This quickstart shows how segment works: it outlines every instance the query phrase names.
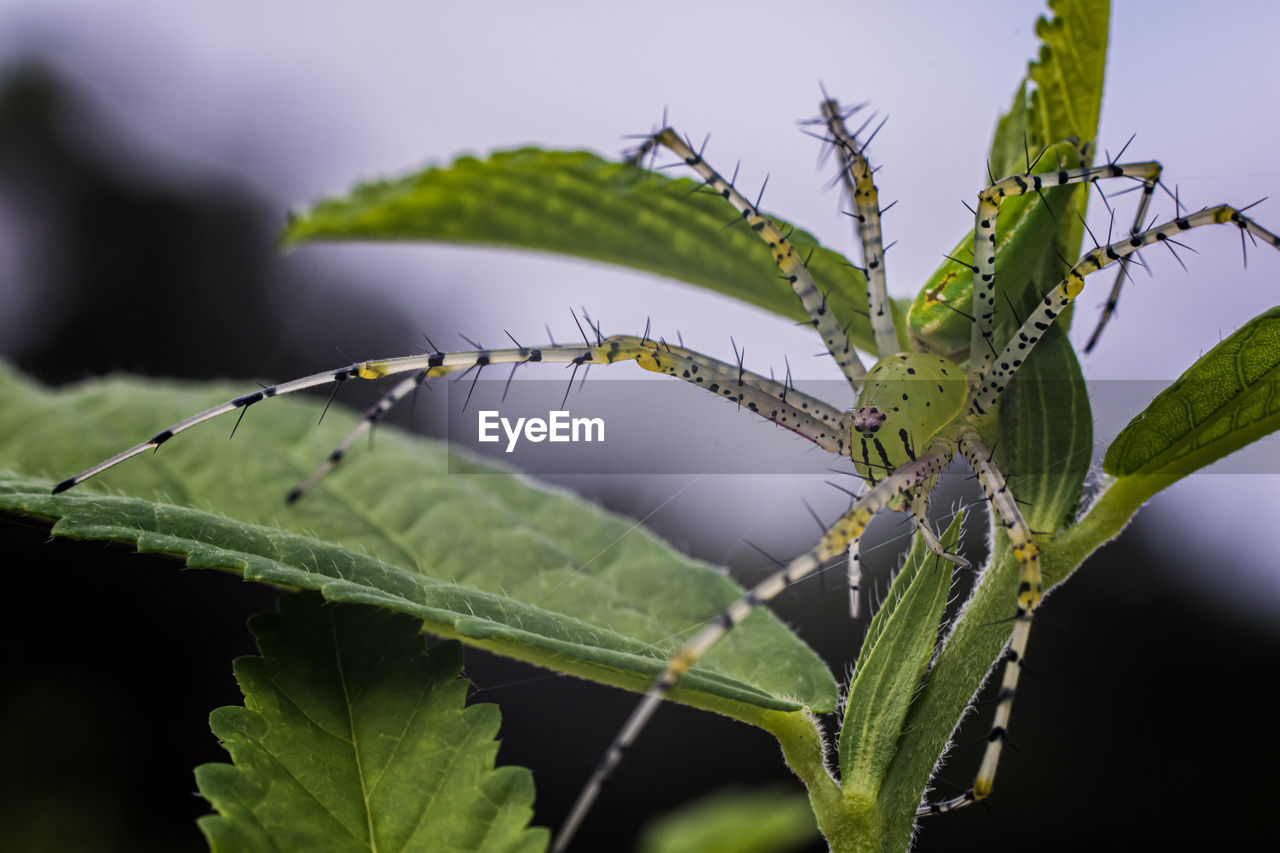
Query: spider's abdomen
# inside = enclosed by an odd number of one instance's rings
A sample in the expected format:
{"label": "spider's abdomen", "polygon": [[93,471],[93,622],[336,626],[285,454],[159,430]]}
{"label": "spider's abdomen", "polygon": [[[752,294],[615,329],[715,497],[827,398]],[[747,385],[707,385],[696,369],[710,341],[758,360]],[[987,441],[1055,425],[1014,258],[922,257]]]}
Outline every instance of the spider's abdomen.
{"label": "spider's abdomen", "polygon": [[967,398],[967,385],[963,371],[951,361],[938,355],[915,353],[898,353],[881,359],[867,373],[852,418],[851,446],[853,459],[860,474],[874,481],[884,478],[891,471],[915,458],[935,435],[960,415]]}

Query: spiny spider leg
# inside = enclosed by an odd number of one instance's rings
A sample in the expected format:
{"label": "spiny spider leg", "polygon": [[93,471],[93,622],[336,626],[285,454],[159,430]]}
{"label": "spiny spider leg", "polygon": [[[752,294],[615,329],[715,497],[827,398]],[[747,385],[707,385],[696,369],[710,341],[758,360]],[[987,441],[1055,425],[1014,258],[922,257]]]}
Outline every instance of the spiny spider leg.
{"label": "spiny spider leg", "polygon": [[[791,384],[766,378],[736,365],[720,361],[684,348],[644,339],[649,344],[661,350],[660,365],[641,364],[648,369],[679,377],[761,414],[768,419],[809,439],[830,452],[840,454],[847,428],[839,427],[843,415],[825,402],[799,391]],[[306,493],[343,458],[347,449],[397,402],[420,384],[421,378],[414,377],[399,384],[371,407],[350,434],[338,445],[325,462],[289,493],[287,500],[292,503]],[[500,363],[491,352],[488,364]],[[518,366],[526,361],[512,362]],[[472,366],[480,366],[478,359]],[[544,356],[541,361],[551,361]]]}
{"label": "spiny spider leg", "polygon": [[861,611],[860,603],[861,599],[861,586],[863,575],[861,565],[859,540],[850,544],[847,553],[847,565],[846,570],[849,600],[849,610],[851,619],[857,619]]}
{"label": "spiny spider leg", "polygon": [[[862,575],[860,555],[860,540],[854,540],[848,547],[846,553],[846,573],[850,612],[851,619],[857,619],[860,612],[861,587]],[[868,486],[868,481],[862,480],[862,486],[856,494],[833,483],[829,483],[851,497],[850,507],[864,496]]]}
{"label": "spiny spider leg", "polygon": [[911,498],[910,507],[913,517],[913,528],[920,533],[930,551],[939,557],[963,568],[968,569],[972,567],[970,561],[959,555],[946,550],[941,541],[927,520],[928,509],[930,504],[929,497],[933,483],[919,485]]}
{"label": "spiny spider leg", "polygon": [[987,373],[995,355],[995,316],[996,312],[995,265],[996,230],[999,205],[1004,198],[1038,192],[1055,187],[1093,181],[1103,178],[1128,177],[1152,183],[1157,180],[1161,170],[1160,164],[1154,161],[1128,164],[1109,164],[1101,166],[1025,175],[1014,175],[995,182],[980,193],[975,216],[974,245],[973,323],[971,334],[969,372],[974,377]]}
{"label": "spiny spider leg", "polygon": [[294,503],[314,487],[324,476],[338,465],[352,445],[401,400],[417,389],[428,378],[428,371],[422,369],[410,377],[402,380],[367,409],[357,424],[329,455],[323,463],[289,492],[286,497],[286,503]]}
{"label": "spiny spider leg", "polygon": [[[1090,353],[1098,342],[1103,331],[1114,314],[1123,285],[1127,275],[1131,259],[1127,257],[1120,262],[1120,268],[1116,276],[1100,317],[1084,348],[1086,354]],[[1157,162],[1154,175],[1144,180],[1142,194],[1129,236],[1135,236],[1142,230],[1154,191],[1159,181],[1160,167]],[[1174,212],[1181,213],[1181,209]]]}
{"label": "spiny spider leg", "polygon": [[710,188],[730,202],[757,235],[769,245],[775,262],[783,276],[789,281],[810,319],[811,324],[822,337],[828,350],[852,386],[856,390],[865,374],[865,369],[852,346],[844,329],[828,308],[825,296],[820,292],[799,253],[773,221],[737,191],[735,187],[710,167],[692,147],[671,128],[665,128],[649,138],[630,155],[631,162],[638,163],[658,145],[666,147],[697,173]]}
{"label": "spiny spider leg", "polygon": [[[909,506],[912,515],[913,530],[919,531],[930,551],[941,558],[967,569],[971,567],[971,563],[962,556],[947,551],[926,519],[929,505],[929,495],[936,478],[919,484],[912,490]],[[847,555],[847,569],[850,615],[851,619],[857,619],[861,611],[861,590],[862,572],[860,554],[860,541],[854,541],[849,547]]]}
{"label": "spiny spider leg", "polygon": [[1232,206],[1222,204],[1185,216],[1180,216],[1124,240],[1086,252],[1068,272],[1061,282],[1048,292],[1029,315],[998,357],[980,376],[978,387],[970,403],[970,415],[977,416],[989,410],[1042,335],[1067,306],[1071,304],[1082,290],[1086,276],[1128,256],[1148,245],[1173,239],[1173,235],[1199,226],[1215,224],[1231,224],[1279,249],[1280,237],[1266,230]]}
{"label": "spiny spider leg", "polygon": [[[745,370],[741,364],[728,364],[667,343],[626,335],[614,335],[594,345],[560,345],[417,355],[356,363],[340,369],[318,373],[241,396],[180,421],[143,442],[55,486],[54,493],[64,491],[205,421],[266,399],[352,378],[375,379],[406,373],[423,373],[422,379],[494,364],[541,362],[581,365],[610,364],[632,360],[647,370],[672,375],[706,389],[804,437],[832,453],[843,455],[848,427],[844,415],[831,406],[786,384]],[[397,386],[365,414],[362,424],[344,441],[321,469],[303,482],[305,486],[334,466],[349,443],[410,390],[418,375]]]}
{"label": "spiny spider leg", "polygon": [[[988,744],[972,789],[959,797],[919,808],[918,815],[944,813],[989,795],[1003,745],[1032,620],[1032,613],[1042,594],[1038,549],[1005,481],[990,461],[990,456],[973,429],[967,425],[959,440],[960,451],[974,469],[996,513],[1006,529],[1021,570],[1014,630],[1005,659],[1005,670]],[[1145,246],[1173,239],[1173,235],[1202,225],[1231,224],[1279,249],[1280,237],[1268,231],[1235,208],[1224,204],[1175,218],[1124,240],[1086,252],[1059,284],[1049,291],[1027,318],[988,370],[979,375],[969,405],[968,418],[978,418],[992,407],[1045,331],[1083,289],[1085,277],[1114,262],[1120,262]],[[1130,167],[1109,166],[1111,170]]]}
{"label": "spiny spider leg", "polygon": [[634,710],[592,774],[565,821],[551,849],[551,853],[562,853],[567,847],[581,822],[590,809],[602,786],[658,707],[680,680],[715,643],[760,605],[772,599],[791,584],[818,570],[825,562],[839,555],[860,537],[875,513],[901,496],[909,494],[917,484],[936,477],[955,452],[947,446],[924,454],[890,474],[864,493],[829,529],[816,545],[790,562],[787,566],[765,578],[698,631],[667,664],[648,692]]}
{"label": "spiny spider leg", "polygon": [[843,112],[835,99],[826,99],[821,106],[821,113],[832,143],[839,152],[842,164],[840,176],[848,197],[855,206],[853,216],[856,234],[861,243],[865,267],[869,316],[879,358],[901,351],[895,331],[888,300],[878,191],[873,178],[873,171],[863,152],[865,147],[846,129],[845,120],[859,108]]}
{"label": "spiny spider leg", "polygon": [[1005,668],[997,699],[997,706],[987,745],[972,788],[958,797],[937,803],[922,805],[917,812],[918,816],[945,813],[990,795],[998,762],[1004,744],[1014,697],[1030,632],[1033,612],[1041,597],[1043,590],[1038,546],[1004,478],[991,462],[991,455],[973,428],[966,425],[961,431],[958,441],[959,450],[976,474],[986,496],[1007,533],[1020,570],[1013,634],[1004,658]]}

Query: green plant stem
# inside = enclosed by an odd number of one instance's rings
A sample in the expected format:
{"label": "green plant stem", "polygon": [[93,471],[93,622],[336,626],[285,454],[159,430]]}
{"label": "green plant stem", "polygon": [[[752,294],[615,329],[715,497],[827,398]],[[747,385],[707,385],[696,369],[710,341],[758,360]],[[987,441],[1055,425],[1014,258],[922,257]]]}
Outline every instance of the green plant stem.
{"label": "green plant stem", "polygon": [[850,802],[844,797],[838,784],[826,766],[826,746],[823,733],[814,716],[803,712],[773,712],[766,713],[763,724],[779,741],[787,764],[806,786],[818,825],[833,853],[871,853],[880,849],[880,819],[873,802]]}
{"label": "green plant stem", "polygon": [[1183,471],[1168,473],[1126,476],[1116,479],[1098,499],[1079,522],[1052,540],[1052,548],[1045,554],[1046,572],[1056,581],[1068,575],[1099,547],[1119,534],[1139,508],[1155,494],[1182,478]]}

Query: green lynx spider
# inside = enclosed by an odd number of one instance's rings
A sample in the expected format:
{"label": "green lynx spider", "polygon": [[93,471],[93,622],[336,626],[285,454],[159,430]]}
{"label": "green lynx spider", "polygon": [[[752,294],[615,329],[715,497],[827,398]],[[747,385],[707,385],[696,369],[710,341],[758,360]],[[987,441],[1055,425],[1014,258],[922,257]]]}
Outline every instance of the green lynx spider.
{"label": "green lynx spider", "polygon": [[[858,396],[853,411],[842,412],[791,386],[647,336],[597,336],[596,343],[426,354],[362,362],[257,390],[182,420],[141,443],[56,485],[54,493],[66,490],[205,421],[269,398],[348,379],[408,375],[372,406],[321,467],[289,493],[290,501],[298,498],[339,462],[356,439],[425,379],[493,364],[560,363],[577,366],[636,361],[644,369],[679,377],[734,402],[836,454],[850,457],[865,483],[863,491],[814,546],[765,579],[704,626],[671,659],[613,741],[563,825],[552,850],[564,851],[610,773],[668,693],[708,649],[759,605],[848,551],[851,609],[858,609],[858,542],[868,522],[880,508],[910,509],[916,527],[933,553],[965,566],[963,558],[947,553],[926,520],[930,493],[941,471],[958,452],[972,468],[1008,536],[1020,570],[1013,631],[988,742],[972,788],[957,797],[920,806],[919,816],[950,811],[990,795],[1042,585],[1036,540],[981,435],[1005,389],[1043,333],[1080,293],[1087,275],[1119,261],[1118,287],[1128,257],[1140,249],[1202,224],[1230,224],[1280,249],[1280,239],[1231,206],[1219,205],[1141,229],[1162,168],[1154,162],[1089,166],[1087,154],[1064,144],[1054,152],[1070,162],[1033,175],[1030,162],[1026,172],[996,181],[979,195],[975,213],[971,313],[937,299],[909,317],[906,337],[896,330],[886,293],[879,199],[863,143],[844,126],[849,112],[830,99],[822,103],[823,138],[839,152],[843,185],[854,206],[853,217],[866,264],[869,315],[879,358],[868,371],[863,365],[799,254],[780,229],[703,160],[701,153],[669,127],[650,135],[632,154],[636,162],[665,147],[735,209],[749,228],[768,244],[782,276],[789,281],[815,329]],[[996,341],[996,213],[1003,199],[1106,178],[1128,178],[1143,188],[1130,237],[1086,253],[1025,318],[1008,342]],[[928,310],[965,315],[970,325],[967,342],[945,341],[932,334]]]}

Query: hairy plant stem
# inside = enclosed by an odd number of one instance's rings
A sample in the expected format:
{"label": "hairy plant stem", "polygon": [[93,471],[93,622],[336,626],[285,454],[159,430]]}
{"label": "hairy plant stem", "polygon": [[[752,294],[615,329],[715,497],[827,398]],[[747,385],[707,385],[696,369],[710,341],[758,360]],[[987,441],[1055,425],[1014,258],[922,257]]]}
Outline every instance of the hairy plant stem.
{"label": "hairy plant stem", "polygon": [[844,797],[840,787],[826,766],[826,746],[823,733],[815,717],[803,712],[770,712],[764,726],[780,741],[786,762],[806,786],[818,825],[833,853],[873,853],[880,850],[881,825],[880,816],[873,801],[853,802]]}
{"label": "hairy plant stem", "polygon": [[[1008,637],[1010,620],[1001,616],[1009,609],[1017,571],[1005,537],[998,537],[988,572],[957,622],[910,713],[900,737],[898,752],[876,800],[847,798],[826,766],[824,737],[813,716],[799,712],[767,712],[759,722],[779,739],[787,764],[805,784],[819,826],[833,853],[899,853],[908,849],[915,820],[915,810],[936,762]],[[1142,504],[1176,477],[1134,476],[1116,479],[1078,523],[1057,536],[1041,536],[1046,589],[1062,581],[1099,547],[1117,535]]]}

